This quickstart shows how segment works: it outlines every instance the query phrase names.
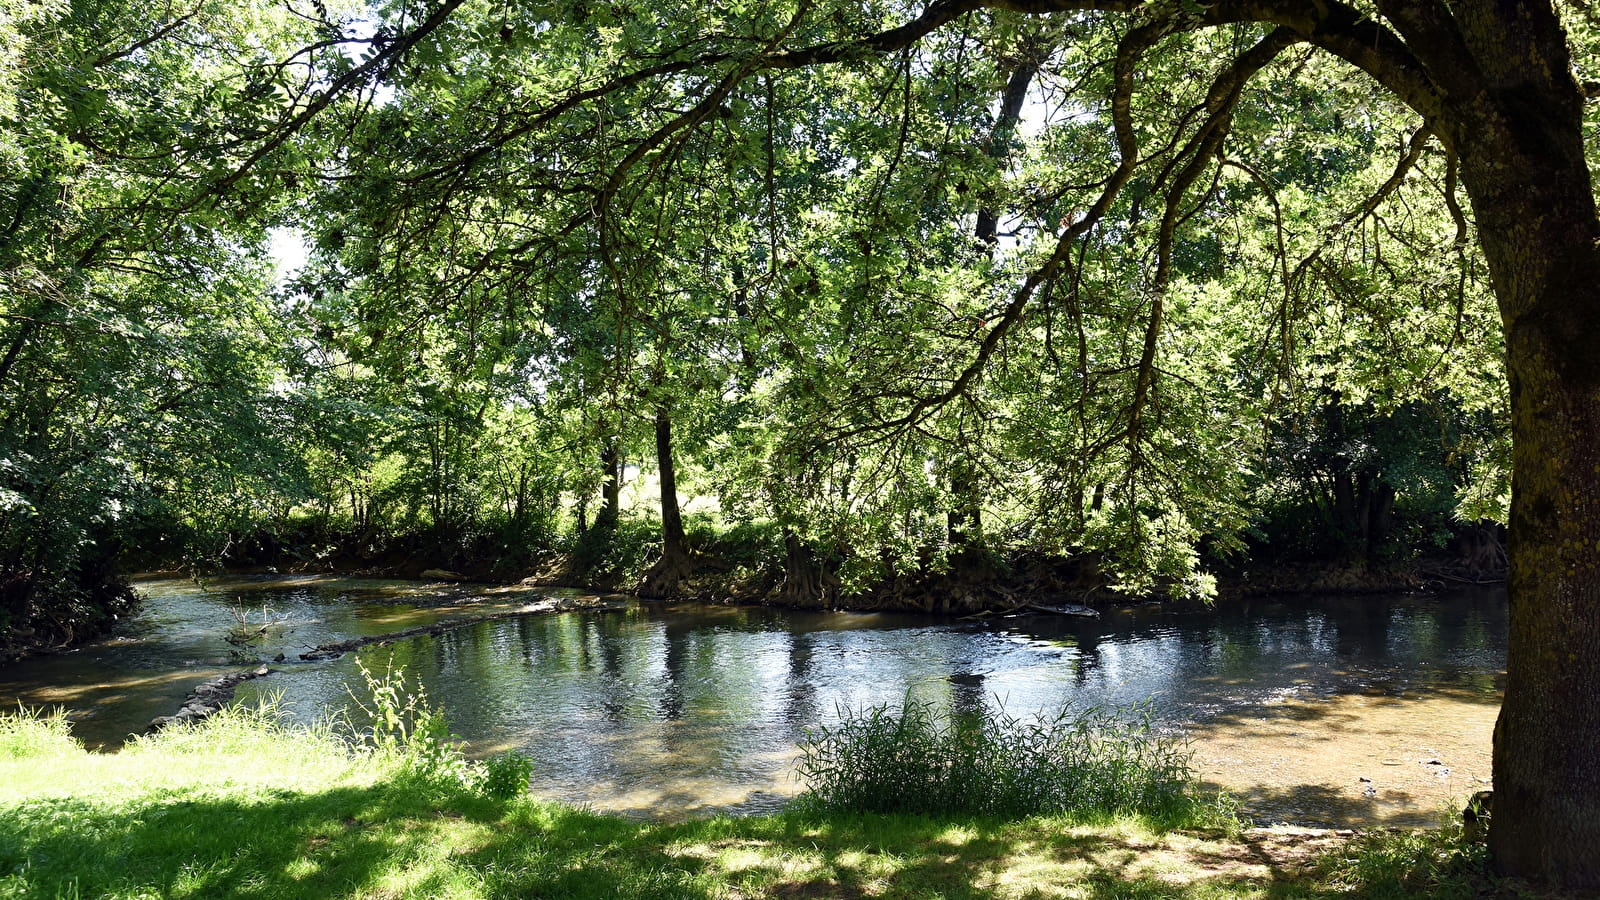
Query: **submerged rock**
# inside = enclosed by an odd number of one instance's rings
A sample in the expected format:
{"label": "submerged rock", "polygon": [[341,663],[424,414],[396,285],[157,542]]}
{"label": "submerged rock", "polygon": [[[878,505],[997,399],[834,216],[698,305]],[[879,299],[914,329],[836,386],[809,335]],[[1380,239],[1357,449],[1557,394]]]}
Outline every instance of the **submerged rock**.
{"label": "submerged rock", "polygon": [[1073,603],[1058,603],[1054,604],[1028,604],[1025,609],[1036,612],[1050,614],[1091,618],[1100,618],[1099,611],[1085,605]]}
{"label": "submerged rock", "polygon": [[366,636],[318,646],[308,652],[299,654],[299,659],[305,661],[320,661],[334,659],[346,653],[369,645],[393,643],[397,641],[424,635],[434,635],[486,622],[546,613],[585,609],[615,608],[626,605],[628,598],[622,595],[607,595],[571,598],[543,597],[519,609],[420,626],[386,634]]}

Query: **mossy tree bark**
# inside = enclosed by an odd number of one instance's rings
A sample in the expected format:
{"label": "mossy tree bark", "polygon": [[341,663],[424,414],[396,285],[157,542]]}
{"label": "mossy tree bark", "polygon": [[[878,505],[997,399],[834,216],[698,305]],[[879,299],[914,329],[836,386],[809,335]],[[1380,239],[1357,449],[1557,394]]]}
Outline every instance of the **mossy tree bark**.
{"label": "mossy tree bark", "polygon": [[785,530],[783,535],[785,551],[785,576],[775,595],[783,605],[805,608],[829,606],[837,597],[839,582],[827,569],[813,548],[792,530]]}
{"label": "mossy tree bark", "polygon": [[1582,137],[1583,92],[1573,78],[1565,37],[1549,4],[1463,3],[1456,11],[1460,40],[1475,68],[1448,97],[1441,119],[1448,141],[1458,155],[1504,323],[1513,421],[1514,467],[1509,554],[1510,627],[1505,700],[1496,730],[1494,752],[1494,812],[1490,827],[1491,858],[1502,873],[1544,878],[1573,887],[1600,887],[1600,248],[1600,229]]}

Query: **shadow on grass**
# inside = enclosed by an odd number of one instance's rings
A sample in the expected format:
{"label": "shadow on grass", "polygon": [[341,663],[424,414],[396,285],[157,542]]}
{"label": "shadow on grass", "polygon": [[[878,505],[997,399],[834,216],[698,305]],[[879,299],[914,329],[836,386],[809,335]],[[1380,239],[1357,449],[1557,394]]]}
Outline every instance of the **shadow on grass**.
{"label": "shadow on grass", "polygon": [[1288,863],[1254,845],[1218,834],[1171,842],[1160,836],[1127,837],[1115,828],[1073,828],[1043,819],[1018,822],[891,816],[791,814],[764,819],[712,821],[675,826],[669,844],[680,855],[703,859],[706,872],[727,878],[734,896],[861,898],[869,897],[1018,898],[1073,896],[1104,898],[1238,896],[1300,898],[1348,896],[1345,892],[1314,887],[1301,860]]}
{"label": "shadow on grass", "polygon": [[401,780],[366,788],[344,787],[309,793],[280,792],[257,797],[185,799],[175,794],[107,804],[76,798],[33,800],[0,809],[0,897],[186,897],[223,898],[482,895],[538,894],[576,898],[648,896],[703,897],[676,859],[638,847],[615,859],[608,859],[607,846],[638,831],[637,825],[558,808],[530,808],[521,816],[468,795],[444,796]]}
{"label": "shadow on grass", "polygon": [[0,897],[385,897],[718,898],[761,897],[1042,898],[1069,895],[1096,898],[1230,897],[1319,898],[1351,894],[1316,884],[1305,870],[1314,854],[1284,850],[1287,839],[1182,833],[1162,835],[1116,826],[1077,828],[1052,820],[1003,821],[809,813],[757,818],[700,820],[671,824],[630,821],[527,800],[500,805],[463,793],[398,780],[371,786],[189,800],[175,793],[113,803],[73,798],[29,801],[0,809]]}

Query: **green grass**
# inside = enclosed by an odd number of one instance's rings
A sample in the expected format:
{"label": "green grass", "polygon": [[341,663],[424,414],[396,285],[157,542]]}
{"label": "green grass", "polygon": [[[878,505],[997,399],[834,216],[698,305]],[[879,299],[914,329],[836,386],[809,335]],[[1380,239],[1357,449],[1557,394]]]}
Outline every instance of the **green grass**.
{"label": "green grass", "polygon": [[1361,836],[1348,842],[1319,861],[1319,880],[1332,888],[1344,887],[1370,898],[1396,898],[1423,895],[1442,899],[1475,897],[1489,881],[1487,847],[1482,844],[1466,844],[1461,841],[1461,829],[1458,823],[1451,823],[1436,831],[1389,830]]}
{"label": "green grass", "polygon": [[819,897],[960,898],[1093,898],[1435,896],[1435,888],[1474,887],[1472,858],[1454,849],[1449,835],[1404,833],[1335,847],[1323,863],[1297,851],[1299,837],[1223,830],[1172,830],[1137,816],[1055,814],[1014,819],[978,816],[878,814],[801,809],[769,817],[707,819],[669,825],[607,817],[504,792],[482,777],[482,766],[352,746],[331,729],[280,726],[270,711],[231,711],[204,723],[138,741],[116,755],[88,754],[71,742],[60,719],[0,716],[0,898],[397,898],[401,897],[694,898]]}

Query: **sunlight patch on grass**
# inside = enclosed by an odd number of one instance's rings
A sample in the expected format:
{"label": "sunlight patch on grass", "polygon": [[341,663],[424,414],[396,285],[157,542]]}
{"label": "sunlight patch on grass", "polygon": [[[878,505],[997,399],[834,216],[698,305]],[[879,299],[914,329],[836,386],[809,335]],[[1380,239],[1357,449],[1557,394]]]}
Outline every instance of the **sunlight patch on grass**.
{"label": "sunlight patch on grass", "polygon": [[[1476,890],[1484,876],[1474,865],[1482,852],[1462,848],[1450,834],[1394,833],[1356,839],[1229,828],[1186,832],[1137,816],[1059,814],[1018,819],[828,812],[804,809],[767,817],[652,823],[608,817],[519,796],[501,800],[485,794],[452,765],[432,774],[312,732],[298,733],[260,718],[204,725],[141,741],[136,751],[107,757],[75,749],[0,758],[0,900],[17,897],[196,898],[257,896],[291,898],[419,898],[560,897],[572,900],[658,900],[778,897],[890,897],[908,900],[1042,900],[1046,898],[1253,898],[1422,897]],[[1311,866],[1318,853],[1337,850],[1319,869]],[[54,737],[30,737],[28,746],[49,746]],[[245,733],[252,727],[281,740]]]}
{"label": "sunlight patch on grass", "polygon": [[321,866],[317,861],[307,858],[301,858],[292,861],[286,865],[284,871],[287,876],[297,881],[302,881],[321,871]]}
{"label": "sunlight patch on grass", "polygon": [[969,827],[960,825],[951,825],[939,834],[938,841],[954,847],[961,847],[966,845],[977,837],[976,833]]}
{"label": "sunlight patch on grass", "polygon": [[752,848],[740,848],[723,850],[715,854],[714,858],[719,868],[724,872],[735,873],[759,869],[766,870],[770,868],[769,852]]}

